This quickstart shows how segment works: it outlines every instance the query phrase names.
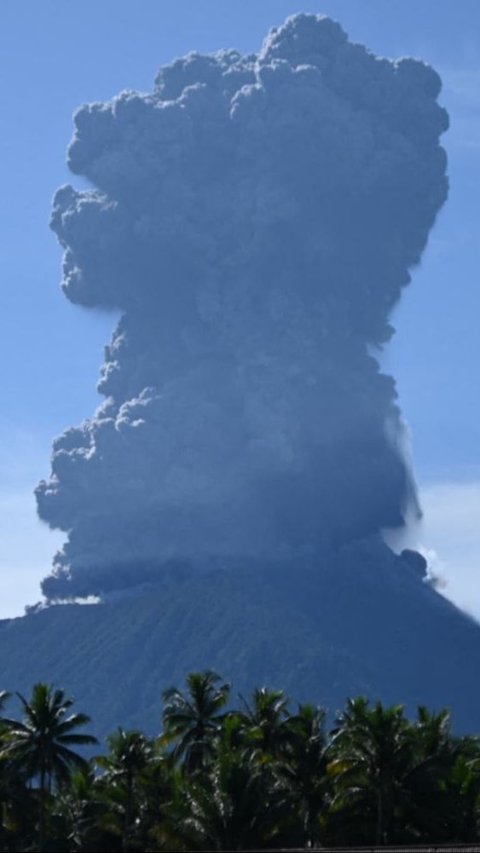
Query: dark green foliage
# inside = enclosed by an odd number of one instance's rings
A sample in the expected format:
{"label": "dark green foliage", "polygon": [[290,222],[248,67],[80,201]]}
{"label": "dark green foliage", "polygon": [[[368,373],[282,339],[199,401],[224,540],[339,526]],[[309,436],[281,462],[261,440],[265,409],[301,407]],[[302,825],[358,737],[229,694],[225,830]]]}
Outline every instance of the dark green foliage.
{"label": "dark green foliage", "polygon": [[339,717],[330,750],[329,771],[335,779],[334,813],[340,815],[343,823],[345,813],[354,815],[358,836],[362,843],[388,844],[395,841],[396,818],[405,800],[406,778],[410,772],[413,759],[413,733],[400,706],[385,708],[379,702],[371,709],[367,700],[361,697],[348,701],[346,709]]}
{"label": "dark green foliage", "polygon": [[287,718],[285,725],[287,735],[278,768],[279,779],[285,791],[290,814],[294,815],[295,837],[296,843],[314,846],[322,841],[321,823],[329,808],[330,796],[330,788],[327,773],[327,739],[324,726],[325,716],[323,709],[310,705],[300,705],[297,713]]}
{"label": "dark green foliage", "polygon": [[220,677],[210,670],[200,673],[190,673],[187,677],[187,695],[173,687],[163,692],[164,708],[163,712],[164,742],[175,741],[173,755],[175,759],[182,759],[185,771],[192,773],[205,767],[212,756],[214,740],[221,728],[222,718],[221,712],[228,700],[230,689],[228,684],[219,685]]}
{"label": "dark green foliage", "polygon": [[[75,730],[89,723],[89,717],[80,713],[66,715],[73,703],[72,699],[66,698],[63,690],[53,688],[43,683],[37,683],[33,689],[31,698],[28,702],[21,694],[17,694],[22,706],[23,720],[2,717],[2,730],[0,758],[10,783],[17,782],[17,813],[21,799],[21,791],[18,787],[18,779],[23,782],[32,812],[38,816],[35,832],[39,851],[46,849],[48,813],[52,805],[53,793],[68,785],[75,769],[87,769],[87,760],[71,748],[94,744],[97,740],[91,735],[79,733]],[[29,790],[33,785],[36,789],[32,797]]]}
{"label": "dark green foliage", "polygon": [[411,720],[401,706],[371,705],[363,696],[349,700],[329,734],[323,708],[301,703],[294,712],[284,692],[258,687],[235,708],[227,708],[231,688],[210,670],[189,673],[185,691],[173,686],[164,692],[163,728],[154,739],[137,730],[118,729],[107,738],[105,754],[88,759],[77,750],[92,743],[93,737],[77,732],[90,718],[70,711],[72,703],[62,691],[37,683],[29,701],[20,696],[22,720],[2,715],[10,696],[0,692],[0,851],[71,851],[75,852],[243,850],[358,845],[479,843],[480,839],[480,745],[476,737],[452,735],[448,711],[431,712],[421,705]]}
{"label": "dark green foliage", "polygon": [[183,819],[179,824],[180,837],[186,845],[186,850],[244,850],[268,847],[281,835],[281,829],[284,818],[284,797],[272,766],[256,760],[255,754],[237,739],[239,719],[232,717],[226,720],[217,740],[208,770],[191,778],[184,785],[184,806]]}
{"label": "dark green foliage", "polygon": [[90,723],[90,718],[84,714],[66,715],[74,700],[66,698],[62,690],[54,690],[46,684],[39,683],[34,686],[31,699],[27,701],[22,695],[18,694],[24,713],[23,721],[5,720],[8,736],[4,752],[6,757],[25,774],[27,780],[39,779],[40,790],[50,793],[53,786],[68,782],[73,768],[85,769],[86,760],[71,748],[97,743],[96,738],[90,735],[76,733],[75,729]]}

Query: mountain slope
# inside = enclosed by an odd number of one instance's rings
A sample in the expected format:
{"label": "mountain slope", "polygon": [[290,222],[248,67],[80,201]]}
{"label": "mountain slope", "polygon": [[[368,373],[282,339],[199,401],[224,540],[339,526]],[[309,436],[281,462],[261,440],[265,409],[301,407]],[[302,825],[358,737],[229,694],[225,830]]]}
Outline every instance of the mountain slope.
{"label": "mountain slope", "polygon": [[171,684],[182,685],[186,672],[211,667],[233,682],[233,696],[261,684],[284,688],[294,699],[321,702],[334,714],[348,695],[363,693],[374,699],[405,703],[411,708],[420,701],[433,707],[451,706],[457,730],[480,731],[480,627],[427,585],[405,562],[385,549],[373,559],[371,549],[365,547],[317,569],[283,565],[187,575],[96,605],[60,605],[1,623],[0,688],[27,691],[36,680],[51,681],[76,697],[79,707],[91,715],[100,737],[116,726],[143,727],[153,734],[160,726],[161,691]]}

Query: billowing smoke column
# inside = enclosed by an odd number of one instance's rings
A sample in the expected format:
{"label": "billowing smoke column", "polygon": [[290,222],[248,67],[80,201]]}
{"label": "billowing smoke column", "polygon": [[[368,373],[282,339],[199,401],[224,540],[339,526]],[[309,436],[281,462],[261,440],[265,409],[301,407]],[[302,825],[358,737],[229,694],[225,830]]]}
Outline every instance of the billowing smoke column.
{"label": "billowing smoke column", "polygon": [[437,212],[446,197],[445,155],[437,140],[447,126],[447,114],[436,102],[441,80],[432,69],[419,61],[378,59],[360,45],[350,43],[340,26],[324,16],[297,15],[269,33],[258,55],[243,56],[232,50],[207,56],[191,54],[160,70],[153,94],[123,92],[111,102],[83,106],[75,116],[75,135],[69,151],[69,168],[92,183],[91,191],[62,187],[55,196],[52,226],[65,250],[63,292],[76,305],[121,308],[122,316],[106,353],[99,389],[106,399],[94,417],[55,440],[51,478],[36,489],[40,518],[68,533],[68,542],[55,559],[54,573],[44,581],[44,592],[52,598],[98,591],[138,579],[175,559],[201,564],[217,559],[266,559],[317,553],[378,534],[381,528],[402,526],[408,505],[416,507],[414,490],[401,451],[401,425],[393,379],[381,373],[372,352],[390,339],[389,316],[420,257]]}

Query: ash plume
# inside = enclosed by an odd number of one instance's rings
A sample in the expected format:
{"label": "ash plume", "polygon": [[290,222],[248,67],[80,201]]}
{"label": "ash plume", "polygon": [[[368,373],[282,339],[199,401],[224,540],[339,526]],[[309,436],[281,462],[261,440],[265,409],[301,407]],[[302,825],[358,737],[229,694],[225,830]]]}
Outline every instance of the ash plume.
{"label": "ash plume", "polygon": [[106,400],[92,418],[67,431],[54,442],[51,477],[36,489],[39,517],[69,535],[43,588],[48,598],[92,593],[154,575],[162,565],[225,559],[274,559],[303,554],[314,555],[377,535],[383,527],[402,527],[407,510],[417,509],[414,484],[402,454],[402,425],[393,378],[382,373],[372,352],[386,344],[393,332],[388,318],[421,255],[438,211],[447,196],[446,156],[438,141],[449,120],[437,101],[441,79],[422,61],[378,59],[363,46],[351,43],[340,26],[324,16],[296,15],[268,34],[257,56],[224,51],[208,56],[192,53],[161,69],[152,93],[123,92],[110,102],[85,105],[75,114],[75,134],[69,150],[69,169],[90,181],[90,191],[63,186],[54,198],[52,227],[64,249],[63,290],[68,299],[81,306],[120,308],[122,316],[106,351],[99,387]]}

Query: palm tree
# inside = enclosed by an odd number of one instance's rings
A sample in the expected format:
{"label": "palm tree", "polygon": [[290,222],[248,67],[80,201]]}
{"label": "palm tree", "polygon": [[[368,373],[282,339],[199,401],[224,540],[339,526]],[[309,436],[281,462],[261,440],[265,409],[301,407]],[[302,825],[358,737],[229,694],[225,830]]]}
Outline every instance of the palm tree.
{"label": "palm tree", "polygon": [[54,837],[56,841],[56,849],[65,849],[73,851],[91,851],[109,848],[105,845],[105,835],[102,831],[102,821],[107,811],[107,805],[102,801],[93,767],[86,770],[75,770],[67,786],[62,786],[57,793],[53,806],[52,822],[54,829]]}
{"label": "palm tree", "polygon": [[87,761],[70,747],[97,744],[97,738],[87,734],[77,734],[74,730],[89,723],[91,718],[82,713],[74,713],[67,717],[67,712],[73,704],[73,700],[65,697],[64,691],[39,682],[34,686],[31,699],[27,701],[21,694],[17,694],[23,707],[24,715],[23,721],[7,720],[8,732],[7,753],[13,757],[15,761],[29,779],[39,778],[39,786],[42,791],[50,792],[53,785],[68,782],[73,768],[86,769]]}
{"label": "palm tree", "polygon": [[285,818],[285,799],[271,766],[255,761],[250,750],[240,743],[239,731],[242,724],[238,715],[233,714],[225,718],[221,732],[215,743],[214,754],[207,768],[200,774],[184,779],[183,804],[177,823],[177,836],[183,843],[182,849],[195,850],[243,850],[268,848],[280,838],[281,828]]}
{"label": "palm tree", "polygon": [[109,753],[105,756],[96,757],[96,763],[105,771],[102,778],[103,788],[112,815],[114,831],[116,821],[120,822],[121,848],[125,851],[129,849],[133,828],[140,829],[141,794],[140,789],[142,780],[153,763],[154,753],[153,743],[139,731],[119,729],[107,738]]}
{"label": "palm tree", "polygon": [[320,819],[328,804],[327,798],[328,792],[325,722],[325,712],[322,708],[307,704],[300,705],[297,714],[290,716],[286,723],[289,733],[288,741],[278,768],[278,775],[284,781],[292,813],[298,816],[301,823],[301,832],[300,843],[310,848],[320,843]]}
{"label": "palm tree", "polygon": [[[21,780],[17,775],[12,773],[11,764],[7,759],[4,753],[6,739],[8,734],[8,722],[2,715],[0,718],[0,843],[4,843],[6,814],[9,804],[13,798],[17,799],[19,791],[22,789]],[[0,715],[3,712],[6,702],[10,698],[10,694],[6,691],[0,691]]]}
{"label": "palm tree", "polygon": [[[444,839],[449,842],[462,842],[469,843],[473,837],[478,839],[479,833],[480,771],[480,757],[476,745],[477,757],[473,758],[468,755],[469,749],[465,754],[457,756],[446,781],[444,801],[446,807],[443,813],[443,822],[448,830]],[[442,837],[437,831],[436,837]]]}
{"label": "palm tree", "polygon": [[288,700],[283,692],[262,687],[254,689],[250,703],[241,697],[243,708],[239,715],[243,724],[245,735],[251,743],[257,758],[263,761],[272,760],[279,757],[290,740],[291,732],[288,723]]}
{"label": "palm tree", "polygon": [[415,761],[406,780],[410,792],[409,819],[414,829],[416,838],[427,842],[436,841],[471,840],[476,829],[478,810],[478,797],[480,789],[480,758],[478,740],[472,737],[454,737],[451,732],[450,714],[446,708],[434,714],[421,705],[417,711],[417,719],[412,727],[415,741]]}
{"label": "palm tree", "polygon": [[335,780],[336,796],[333,805],[350,813],[352,808],[363,824],[367,837],[361,840],[381,845],[395,840],[395,819],[398,808],[405,798],[405,780],[412,766],[413,740],[410,726],[404,715],[402,706],[384,707],[379,701],[372,709],[364,697],[348,700],[346,710],[340,716],[333,734],[328,770]]}
{"label": "palm tree", "polygon": [[228,700],[231,686],[222,682],[222,678],[212,671],[192,672],[186,678],[188,691],[186,695],[173,686],[163,693],[164,708],[162,716],[164,728],[163,743],[176,741],[173,751],[175,760],[183,757],[183,766],[188,773],[193,773],[203,768],[212,755],[214,737],[218,734],[223,716],[222,711]]}
{"label": "palm tree", "polygon": [[2,753],[30,784],[37,778],[39,783],[39,802],[40,806],[39,837],[40,850],[44,845],[45,819],[47,798],[53,787],[68,782],[74,769],[84,769],[88,766],[86,760],[70,747],[94,744],[98,741],[91,735],[78,733],[74,730],[90,722],[90,718],[82,713],[67,714],[73,703],[72,699],[66,698],[63,690],[57,689],[42,683],[34,685],[31,698],[28,702],[21,694],[17,694],[23,707],[23,721],[9,719],[4,721],[8,729],[8,735]]}

